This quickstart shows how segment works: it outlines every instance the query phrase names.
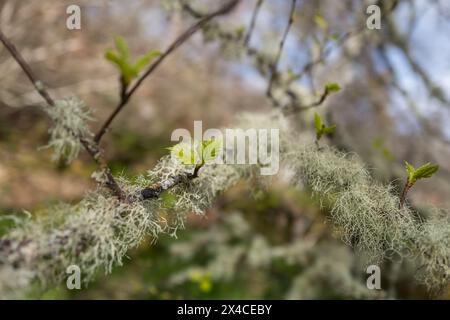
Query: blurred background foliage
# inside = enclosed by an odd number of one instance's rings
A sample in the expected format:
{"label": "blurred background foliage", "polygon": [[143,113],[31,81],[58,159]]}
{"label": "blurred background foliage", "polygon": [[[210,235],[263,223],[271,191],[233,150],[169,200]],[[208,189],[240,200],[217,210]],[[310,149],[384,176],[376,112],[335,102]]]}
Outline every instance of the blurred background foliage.
{"label": "blurred background foliage", "polygon": [[[433,179],[417,185],[409,196],[411,203],[425,215],[429,206],[449,207],[450,141],[449,121],[450,77],[450,7],[448,1],[400,0],[379,2],[390,13],[382,16],[382,30],[365,29],[365,8],[371,1],[298,0],[293,26],[279,67],[289,73],[304,71],[293,88],[305,102],[317,96],[326,82],[338,82],[343,90],[328,99],[318,110],[327,123],[336,123],[338,128],[327,142],[343,150],[358,153],[380,181],[393,181],[400,186],[404,183],[403,159],[417,165],[431,160],[442,167]],[[365,268],[357,255],[334,235],[327,219],[327,206],[304,191],[293,190],[277,180],[266,189],[257,189],[243,182],[224,194],[204,217],[189,215],[185,229],[178,232],[177,239],[163,236],[154,244],[150,239],[131,252],[125,265],[107,277],[99,273],[97,281],[79,291],[68,291],[63,285],[35,297],[45,299],[114,299],[271,298],[275,299],[328,298],[428,298],[433,297],[412,278],[416,267],[407,261],[395,262],[386,261],[382,267],[382,291],[367,291]],[[126,38],[135,57],[154,49],[162,50],[194,20],[173,0],[151,1],[76,1],[82,9],[82,30],[66,30],[66,7],[74,1],[0,0],[0,27],[8,34],[56,97],[79,96],[94,110],[98,125],[110,113],[118,98],[119,86],[117,72],[104,58],[104,52],[113,46],[114,35]],[[104,144],[113,172],[132,176],[152,168],[171,144],[170,135],[175,128],[193,129],[193,120],[202,120],[205,129],[230,125],[234,116],[241,111],[258,112],[270,111],[271,103],[265,96],[267,80],[260,76],[251,60],[232,46],[226,46],[218,39],[207,39],[199,33],[167,60],[144,85],[105,137]],[[49,121],[36,105],[42,102],[2,46],[0,52],[0,213],[14,215],[25,209],[39,214],[39,209],[58,201],[75,202],[96,185],[89,179],[94,167],[85,154],[69,166],[51,161],[50,151],[37,149],[47,143]],[[266,0],[262,4],[251,44],[273,56],[287,20],[290,1]],[[247,30],[256,1],[242,1],[236,11],[218,21],[229,31]],[[305,133],[313,129],[311,112],[294,115],[294,120]],[[190,1],[191,5],[206,11],[215,6],[214,1]],[[348,32],[353,32],[341,45],[335,40]],[[310,63],[322,57],[323,51],[330,52],[320,63]],[[13,222],[3,220],[0,232]],[[449,293],[443,292],[436,297],[449,298]]]}

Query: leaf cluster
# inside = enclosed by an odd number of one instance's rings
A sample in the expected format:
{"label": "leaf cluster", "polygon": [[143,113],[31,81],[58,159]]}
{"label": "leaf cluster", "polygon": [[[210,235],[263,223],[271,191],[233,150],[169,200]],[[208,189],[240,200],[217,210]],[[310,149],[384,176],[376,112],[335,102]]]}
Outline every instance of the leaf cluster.
{"label": "leaf cluster", "polygon": [[141,56],[137,58],[134,62],[132,61],[128,45],[123,37],[117,36],[115,39],[116,51],[110,49],[105,52],[105,58],[110,61],[117,66],[121,74],[121,79],[124,85],[128,86],[131,81],[139,75],[139,73],[157,57],[161,55],[161,52],[157,50],[152,50]]}
{"label": "leaf cluster", "polygon": [[330,134],[334,132],[336,130],[337,126],[335,125],[327,126],[323,123],[322,119],[318,113],[315,113],[314,116],[314,123],[316,131],[316,140],[319,141],[324,134]]}
{"label": "leaf cluster", "polygon": [[417,168],[414,168],[411,164],[406,161],[405,162],[405,166],[408,176],[407,180],[409,184],[413,184],[418,180],[426,178],[430,178],[433,174],[437,172],[439,168],[439,166],[435,164],[427,163]]}
{"label": "leaf cluster", "polygon": [[206,163],[214,161],[218,157],[221,152],[222,146],[222,141],[214,139],[208,139],[200,142],[196,141],[192,144],[184,143],[180,143],[168,148],[173,156],[174,156],[184,164],[187,165],[194,165],[194,164],[198,167],[200,167]]}

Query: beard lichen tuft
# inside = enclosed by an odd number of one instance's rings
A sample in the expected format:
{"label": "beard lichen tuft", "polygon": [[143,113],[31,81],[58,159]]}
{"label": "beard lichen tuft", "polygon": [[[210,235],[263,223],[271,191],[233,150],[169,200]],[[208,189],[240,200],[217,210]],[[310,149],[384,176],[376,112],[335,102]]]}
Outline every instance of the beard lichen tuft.
{"label": "beard lichen tuft", "polygon": [[[85,284],[89,282],[100,269],[109,274],[115,265],[121,265],[128,250],[137,246],[146,236],[156,240],[160,234],[174,235],[177,230],[183,227],[188,212],[203,214],[207,208],[212,207],[215,198],[240,180],[263,181],[258,175],[257,165],[204,165],[195,179],[181,179],[155,198],[143,200],[136,195],[143,189],[153,184],[170,185],[175,176],[189,177],[193,170],[193,166],[185,166],[167,155],[149,172],[132,180],[122,177],[116,177],[120,187],[133,201],[121,201],[102,190],[90,193],[76,205],[63,204],[49,209],[45,217],[25,220],[0,239],[0,297],[18,296],[36,282],[42,289],[66,279],[66,267],[74,264],[80,266]],[[376,181],[356,155],[345,154],[331,147],[318,148],[311,142],[307,142],[289,127],[285,120],[272,114],[267,117],[261,116],[241,117],[240,127],[245,129],[244,122],[251,127],[280,128],[280,156],[281,166],[291,171],[289,182],[295,186],[309,190],[329,208],[329,219],[344,242],[354,247],[372,263],[391,257],[393,252],[398,256],[417,261],[421,280],[431,288],[441,287],[448,283],[450,254],[450,226],[446,212],[424,221],[415,220],[416,214],[409,208],[398,209],[398,198],[391,185],[385,185]],[[70,121],[75,121],[77,134],[89,134],[85,125],[88,115],[78,102],[69,104],[78,111],[77,121],[61,110],[54,114],[55,119],[63,118],[66,125],[75,125]],[[60,126],[53,129],[56,138],[65,135],[64,141],[71,141],[73,137]],[[240,256],[239,251],[233,251],[217,264],[212,266],[225,266],[226,257]],[[62,154],[66,155],[66,142],[55,142]],[[258,256],[251,255],[252,263],[267,261]],[[77,152],[69,142],[71,160]],[[262,242],[254,243],[257,252],[261,250]],[[304,280],[298,279],[299,287],[303,286]]]}
{"label": "beard lichen tuft", "polygon": [[67,163],[71,163],[78,155],[82,147],[80,140],[80,138],[90,138],[94,135],[89,131],[88,122],[92,120],[90,109],[86,106],[84,102],[76,97],[65,99],[57,100],[53,106],[43,108],[53,122],[49,130],[50,137],[48,143],[45,147],[54,149],[53,160],[58,161],[63,160]]}

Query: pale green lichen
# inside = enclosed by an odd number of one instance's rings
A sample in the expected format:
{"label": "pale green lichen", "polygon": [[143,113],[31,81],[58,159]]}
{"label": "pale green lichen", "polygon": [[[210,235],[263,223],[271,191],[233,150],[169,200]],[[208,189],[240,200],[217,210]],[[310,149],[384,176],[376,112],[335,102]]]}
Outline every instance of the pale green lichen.
{"label": "pale green lichen", "polygon": [[430,288],[441,288],[449,283],[450,279],[450,216],[445,212],[434,212],[432,216],[424,223],[420,225],[418,235],[414,234],[414,242],[419,253],[419,278]]}
{"label": "pale green lichen", "polygon": [[67,99],[57,100],[53,106],[49,106],[44,109],[52,121],[52,124],[49,130],[50,138],[46,147],[54,149],[53,159],[57,161],[63,160],[67,163],[71,163],[78,155],[82,147],[80,140],[80,138],[91,138],[92,134],[89,129],[88,122],[92,120],[90,109],[84,104],[84,102],[75,97]]}
{"label": "pale green lichen", "polygon": [[[187,175],[192,172],[193,167],[185,166],[166,155],[152,171],[131,181],[123,177],[118,177],[118,182],[124,192],[135,197],[133,202],[121,202],[100,190],[90,194],[77,205],[61,205],[50,209],[46,217],[35,220],[28,219],[0,239],[0,297],[15,295],[22,289],[28,289],[28,285],[37,282],[43,287],[59,282],[66,276],[65,269],[73,263],[81,267],[84,282],[89,282],[98,270],[111,271],[114,265],[120,265],[128,250],[136,246],[147,236],[155,239],[162,233],[174,235],[177,229],[183,226],[187,212],[204,213],[205,209],[211,206],[216,196],[242,179],[259,180],[257,166],[235,165],[206,165],[200,169],[198,178],[183,180],[156,199],[139,200],[139,191],[154,183],[163,183],[177,175]],[[291,136],[289,127],[282,118],[272,115],[243,117],[239,125],[242,129],[246,121],[248,126],[280,129],[280,152],[282,165],[291,171],[290,182],[301,188],[309,190],[331,210],[330,219],[338,233],[345,242],[355,247],[371,261],[379,261],[395,252],[398,256],[416,259],[423,266],[420,270],[420,277],[430,288],[439,287],[448,283],[450,254],[448,213],[443,213],[437,218],[432,218],[426,221],[416,221],[410,208],[398,209],[398,198],[390,185],[384,185],[375,181],[361,162],[355,155],[347,155],[329,147],[318,148],[310,143],[304,143],[297,135]],[[210,267],[226,277],[235,258],[243,255],[242,249],[235,248],[216,260]],[[249,264],[264,265],[268,263],[267,259],[257,254],[267,252],[259,239],[248,248],[258,251],[249,255]],[[271,248],[272,255],[296,251],[280,248]],[[78,122],[77,132],[86,134],[85,127]]]}
{"label": "pale green lichen", "polygon": [[335,227],[337,232],[344,242],[356,248],[365,258],[367,264],[380,262],[383,258],[411,258],[422,264],[419,277],[430,288],[442,288],[448,281],[450,255],[449,242],[450,225],[448,221],[448,212],[443,212],[438,224],[434,218],[426,221],[419,221],[416,214],[409,208],[399,208],[399,199],[391,185],[384,185],[374,180],[359,159],[353,154],[348,155],[326,146],[319,149],[315,146],[310,144],[297,144],[286,155],[283,162],[294,171],[292,182],[301,188],[308,188],[325,205],[331,209],[330,220]]}

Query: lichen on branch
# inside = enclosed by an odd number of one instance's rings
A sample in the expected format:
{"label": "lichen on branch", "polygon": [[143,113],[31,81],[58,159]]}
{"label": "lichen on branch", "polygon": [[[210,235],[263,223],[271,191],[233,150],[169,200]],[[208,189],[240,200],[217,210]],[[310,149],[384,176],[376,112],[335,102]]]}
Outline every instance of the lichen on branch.
{"label": "lichen on branch", "polygon": [[[73,205],[64,204],[50,208],[48,216],[36,220],[28,219],[13,229],[0,240],[0,296],[22,295],[33,283],[38,283],[41,288],[60,282],[66,276],[65,269],[73,263],[81,267],[84,282],[89,282],[99,269],[109,273],[115,265],[120,265],[128,250],[138,245],[147,235],[154,239],[163,234],[175,235],[177,229],[182,228],[188,211],[203,214],[207,208],[211,207],[216,197],[242,179],[261,180],[254,165],[205,165],[195,179],[183,180],[160,193],[157,197],[144,200],[136,196],[146,187],[158,183],[164,186],[167,181],[183,173],[187,168],[167,155],[149,172],[132,180],[122,177],[117,178],[118,184],[131,201],[122,201],[101,189],[89,194],[80,203]],[[384,185],[375,181],[356,155],[348,155],[329,147],[316,148],[311,137],[309,142],[297,138],[295,144],[291,143],[293,135],[298,138],[298,133],[289,128],[284,118],[272,114],[259,116],[252,114],[240,118],[239,126],[280,128],[280,147],[282,167],[292,173],[288,181],[293,185],[310,191],[331,209],[330,219],[338,235],[348,244],[367,257],[367,261],[374,262],[393,257],[410,258],[418,263],[419,279],[433,289],[448,285],[450,270],[450,226],[447,212],[441,211],[425,221],[418,220],[410,207],[398,208],[398,198],[391,185]]]}
{"label": "lichen on branch", "polygon": [[93,120],[90,109],[86,106],[84,102],[76,97],[66,99],[56,100],[54,105],[44,107],[44,110],[52,120],[52,124],[49,130],[50,135],[48,144],[45,147],[54,149],[53,159],[57,161],[63,160],[69,164],[76,158],[83,147],[80,138],[88,139],[93,137],[88,125],[88,122]]}

